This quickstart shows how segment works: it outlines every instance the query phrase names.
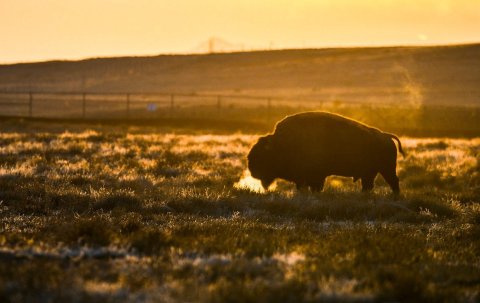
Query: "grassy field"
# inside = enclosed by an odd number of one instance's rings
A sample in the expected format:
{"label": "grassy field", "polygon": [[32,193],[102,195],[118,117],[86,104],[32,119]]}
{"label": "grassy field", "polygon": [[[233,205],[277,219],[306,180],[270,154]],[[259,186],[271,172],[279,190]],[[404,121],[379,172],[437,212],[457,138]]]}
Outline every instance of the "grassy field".
{"label": "grassy field", "polygon": [[269,192],[257,192],[255,183],[246,175],[246,154],[258,135],[253,133],[220,133],[161,127],[75,125],[2,121],[0,128],[0,302],[365,302],[390,301],[479,302],[480,295],[480,139],[424,138],[401,137],[407,156],[399,159],[398,171],[403,193],[399,200],[393,200],[388,187],[379,176],[374,193],[360,194],[360,184],[346,178],[329,177],[324,193],[299,192],[289,183],[279,182]]}

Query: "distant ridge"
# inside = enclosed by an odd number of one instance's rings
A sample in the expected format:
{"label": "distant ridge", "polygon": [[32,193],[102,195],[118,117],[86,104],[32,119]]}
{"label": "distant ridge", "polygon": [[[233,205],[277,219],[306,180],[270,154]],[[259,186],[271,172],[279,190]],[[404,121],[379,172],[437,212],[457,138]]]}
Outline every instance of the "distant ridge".
{"label": "distant ridge", "polygon": [[223,53],[180,55],[163,55],[142,57],[95,58],[77,61],[54,61],[0,65],[0,91],[75,91],[98,92],[164,92],[238,94],[278,96],[306,100],[325,100],[408,103],[413,104],[480,104],[480,44],[465,44],[467,45],[383,47],[300,49]]}

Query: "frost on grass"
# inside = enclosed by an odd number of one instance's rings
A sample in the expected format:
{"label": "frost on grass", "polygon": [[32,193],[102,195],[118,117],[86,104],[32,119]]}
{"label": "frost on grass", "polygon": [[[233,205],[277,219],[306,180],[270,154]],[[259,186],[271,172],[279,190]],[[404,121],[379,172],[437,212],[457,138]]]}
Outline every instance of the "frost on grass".
{"label": "frost on grass", "polygon": [[144,131],[113,127],[71,131],[48,131],[46,126],[39,134],[20,129],[0,135],[0,299],[23,301],[40,297],[48,301],[182,301],[226,302],[231,301],[279,302],[407,301],[477,301],[480,261],[480,184],[479,165],[480,139],[401,138],[408,156],[399,158],[398,169],[403,195],[399,200],[393,200],[386,185],[379,176],[373,194],[362,194],[358,185],[348,178],[329,177],[323,193],[296,190],[292,184],[279,180],[267,192],[246,170],[246,155],[257,137],[252,135],[179,134],[172,131]]}

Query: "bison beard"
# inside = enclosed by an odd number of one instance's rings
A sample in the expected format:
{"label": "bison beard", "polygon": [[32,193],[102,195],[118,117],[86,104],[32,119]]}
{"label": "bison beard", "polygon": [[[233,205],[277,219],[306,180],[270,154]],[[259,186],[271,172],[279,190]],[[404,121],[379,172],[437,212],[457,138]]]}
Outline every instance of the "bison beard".
{"label": "bison beard", "polygon": [[261,180],[263,186],[266,190],[276,178],[284,179],[295,183],[298,188],[310,187],[312,191],[321,191],[327,176],[333,175],[353,177],[354,181],[361,179],[363,191],[369,191],[373,189],[375,177],[379,172],[395,194],[399,194],[399,180],[396,174],[397,148],[393,140],[397,141],[399,151],[403,154],[401,143],[397,136],[384,132],[348,118],[327,112],[307,112],[289,116],[276,124],[274,133],[260,138],[250,151],[248,155],[248,167],[253,177]]}

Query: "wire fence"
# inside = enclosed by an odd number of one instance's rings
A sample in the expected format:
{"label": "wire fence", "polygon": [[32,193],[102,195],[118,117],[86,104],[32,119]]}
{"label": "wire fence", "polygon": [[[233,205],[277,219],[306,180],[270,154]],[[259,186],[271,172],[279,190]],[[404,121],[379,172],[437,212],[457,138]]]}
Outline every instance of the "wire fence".
{"label": "wire fence", "polygon": [[0,92],[0,116],[28,117],[37,118],[79,118],[83,119],[96,118],[108,119],[113,118],[150,118],[173,117],[228,117],[234,115],[242,115],[247,113],[251,115],[265,115],[272,114],[281,109],[284,110],[288,109],[292,110],[301,108],[306,109],[320,108],[328,103],[320,101],[306,101],[260,96],[230,95],[196,94],[162,93],[102,93],[80,92]]}
{"label": "wire fence", "polygon": [[480,105],[429,105],[414,103],[396,102],[374,103],[337,101],[333,100],[292,99],[277,97],[235,95],[160,93],[104,93],[82,92],[0,92],[0,117],[19,117],[63,119],[81,119],[94,121],[103,120],[120,120],[165,122],[178,121],[197,123],[213,122],[224,128],[231,124],[236,127],[253,127],[271,129],[275,122],[290,114],[308,110],[324,110],[338,113],[377,127],[399,134],[414,136],[457,136],[480,137]]}
{"label": "wire fence", "polygon": [[[400,126],[406,123],[411,123],[414,116],[416,123],[427,123],[427,118],[431,116],[432,121],[428,124],[437,124],[441,121],[453,121],[464,128],[479,128],[478,120],[480,113],[480,106],[430,106],[414,103],[396,102],[375,103],[355,102],[343,102],[332,100],[293,99],[277,97],[237,95],[192,94],[170,93],[105,93],[83,92],[0,92],[0,116],[7,117],[54,118],[69,119],[144,119],[195,118],[220,120],[265,121],[275,120],[296,112],[308,110],[327,110],[343,114],[380,125],[390,125],[394,122]],[[453,127],[447,123],[441,122],[446,127]]]}

